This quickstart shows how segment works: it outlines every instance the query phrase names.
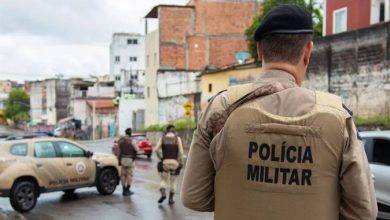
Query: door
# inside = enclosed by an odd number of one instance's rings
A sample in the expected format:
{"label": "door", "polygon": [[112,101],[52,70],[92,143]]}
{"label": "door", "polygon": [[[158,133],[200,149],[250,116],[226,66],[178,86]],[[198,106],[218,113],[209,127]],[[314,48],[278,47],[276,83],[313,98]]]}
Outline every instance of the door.
{"label": "door", "polygon": [[379,203],[383,205],[390,206],[390,148],[390,140],[382,138],[373,138],[372,141],[373,146],[372,157],[372,162],[370,166],[373,173],[375,177],[375,187],[377,199]]}
{"label": "door", "polygon": [[81,186],[90,185],[94,183],[95,179],[96,169],[96,165],[92,158],[87,156],[86,151],[82,148],[72,143],[65,141],[57,141],[56,144],[61,154],[64,161],[65,166],[65,170],[68,178],[68,185],[66,185],[70,187],[75,186]]}
{"label": "door", "polygon": [[49,141],[39,141],[34,143],[35,171],[36,169],[37,177],[46,189],[50,190],[60,188],[64,185],[66,185],[68,180],[67,181],[63,160],[60,156],[59,152],[55,148],[53,142]]}

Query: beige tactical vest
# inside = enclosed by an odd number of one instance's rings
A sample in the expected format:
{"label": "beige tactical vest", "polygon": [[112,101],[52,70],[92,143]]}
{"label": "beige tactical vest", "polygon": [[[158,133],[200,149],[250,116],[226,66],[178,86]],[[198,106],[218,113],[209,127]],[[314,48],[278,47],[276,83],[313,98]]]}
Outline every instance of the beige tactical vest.
{"label": "beige tactical vest", "polygon": [[[339,170],[343,146],[344,122],[341,99],[337,96],[321,92],[316,92],[316,104],[312,111],[303,116],[295,117],[285,117],[271,114],[263,110],[256,101],[252,100],[243,104],[231,113],[219,135],[224,135],[224,151],[223,160],[217,169],[215,180],[215,219],[220,220],[234,219],[238,220],[259,219],[272,220],[276,219],[323,220],[339,219],[340,196],[339,177]],[[233,103],[248,92],[252,87],[245,85],[228,89],[229,102]]]}

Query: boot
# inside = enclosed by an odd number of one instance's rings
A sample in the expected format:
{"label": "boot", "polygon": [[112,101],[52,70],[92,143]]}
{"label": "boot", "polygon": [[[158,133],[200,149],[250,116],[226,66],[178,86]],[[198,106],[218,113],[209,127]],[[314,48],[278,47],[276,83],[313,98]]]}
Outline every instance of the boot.
{"label": "boot", "polygon": [[121,195],[126,196],[127,188],[126,186],[122,185],[122,190],[123,188],[122,193],[123,194]]}
{"label": "boot", "polygon": [[158,203],[162,204],[161,203],[166,199],[166,193],[164,188],[162,188],[160,189],[161,195],[161,196],[159,200],[158,199]]}
{"label": "boot", "polygon": [[172,192],[170,192],[169,197],[169,204],[171,205],[175,203],[174,199],[173,201],[174,193]]}
{"label": "boot", "polygon": [[130,190],[130,186],[127,186],[128,197],[129,196],[134,194],[135,193]]}

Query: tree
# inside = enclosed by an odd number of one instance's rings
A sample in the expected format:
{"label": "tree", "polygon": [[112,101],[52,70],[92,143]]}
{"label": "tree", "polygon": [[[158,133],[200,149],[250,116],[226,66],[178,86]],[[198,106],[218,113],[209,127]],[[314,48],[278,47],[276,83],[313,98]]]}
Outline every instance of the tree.
{"label": "tree", "polygon": [[12,120],[17,123],[30,120],[29,119],[29,108],[30,110],[29,104],[30,100],[28,95],[24,90],[20,89],[13,89],[9,94],[9,96],[5,104],[5,109],[4,113],[6,117],[7,118]]}
{"label": "tree", "polygon": [[253,19],[251,26],[246,29],[245,34],[247,39],[248,45],[248,49],[251,55],[256,61],[258,60],[257,51],[257,47],[256,43],[253,39],[253,36],[256,30],[259,26],[261,22],[264,15],[270,10],[274,7],[283,4],[293,4],[301,6],[313,14],[314,37],[322,36],[322,27],[323,19],[320,4],[312,0],[265,0],[262,6],[262,9],[259,15],[255,16]]}

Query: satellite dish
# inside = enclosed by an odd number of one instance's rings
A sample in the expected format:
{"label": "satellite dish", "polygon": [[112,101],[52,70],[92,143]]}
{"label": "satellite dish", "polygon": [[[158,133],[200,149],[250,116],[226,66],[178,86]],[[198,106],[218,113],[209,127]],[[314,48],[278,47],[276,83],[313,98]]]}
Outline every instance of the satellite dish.
{"label": "satellite dish", "polygon": [[248,58],[249,60],[250,54],[248,52],[244,51],[239,51],[241,52],[237,52],[236,51],[235,56],[237,63],[241,64],[245,62]]}

